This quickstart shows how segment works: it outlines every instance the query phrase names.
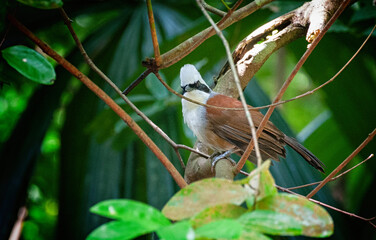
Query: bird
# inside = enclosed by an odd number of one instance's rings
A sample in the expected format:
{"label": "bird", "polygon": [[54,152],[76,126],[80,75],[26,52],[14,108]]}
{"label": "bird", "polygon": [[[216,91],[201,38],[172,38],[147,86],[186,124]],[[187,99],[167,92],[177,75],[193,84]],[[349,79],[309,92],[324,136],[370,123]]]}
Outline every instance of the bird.
{"label": "bird", "polygon": [[[232,110],[227,108],[244,108],[242,103],[237,99],[215,92],[207,85],[194,65],[190,64],[185,64],[180,71],[180,75],[182,95],[203,104],[226,108],[226,109],[205,106],[194,103],[182,98],[182,109],[184,121],[192,131],[198,140],[213,150],[221,157],[231,155],[231,153],[236,153],[240,155],[244,152],[252,138],[251,129],[245,114],[244,110]],[[285,145],[289,146],[303,157],[308,163],[319,171],[323,173],[325,165],[312,153],[295,139],[286,135],[280,130],[269,120],[258,139],[260,153],[263,160],[272,159],[279,162],[279,157],[286,157]],[[264,116],[263,114],[256,110],[249,110],[256,129],[257,129]],[[255,163],[257,159],[253,150],[248,160]]]}

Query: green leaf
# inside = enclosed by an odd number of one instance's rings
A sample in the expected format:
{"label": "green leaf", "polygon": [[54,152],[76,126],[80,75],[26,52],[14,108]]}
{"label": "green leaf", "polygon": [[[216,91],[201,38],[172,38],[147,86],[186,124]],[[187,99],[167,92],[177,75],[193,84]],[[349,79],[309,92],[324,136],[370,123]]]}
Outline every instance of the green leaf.
{"label": "green leaf", "polygon": [[34,50],[27,47],[20,45],[16,45],[2,50],[3,57],[8,63],[11,66],[15,69],[20,73],[31,80],[43,84],[49,85],[53,84],[56,76],[54,69],[50,63],[40,54]]}
{"label": "green leaf", "polygon": [[58,8],[63,6],[63,2],[60,0],[16,0],[19,2],[32,7],[43,9],[53,9]]}
{"label": "green leaf", "polygon": [[110,240],[122,240],[131,239],[153,231],[149,228],[147,224],[144,225],[134,221],[113,221],[108,223],[104,224],[97,228],[92,232],[90,234],[87,238],[87,240],[102,240],[106,239]]}
{"label": "green leaf", "polygon": [[292,236],[297,235],[301,235],[302,231],[302,224],[294,218],[288,215],[273,211],[269,210],[254,210],[254,211],[244,214],[237,220],[242,223],[245,227],[247,229],[253,230],[268,234],[275,235],[288,235]]}
{"label": "green leaf", "polygon": [[264,199],[256,204],[256,208],[259,209],[271,210],[279,213],[291,216],[292,218],[301,223],[303,228],[302,234],[306,236],[317,237],[326,237],[330,236],[333,232],[333,222],[331,217],[325,209],[318,205],[313,203],[306,199],[306,198],[289,194],[279,194]]}
{"label": "green leaf", "polygon": [[243,229],[243,227],[237,220],[227,219],[224,219],[212,222],[211,222],[195,230],[195,233],[200,237],[204,237],[218,239],[232,239],[239,238],[240,235]]}
{"label": "green leaf", "polygon": [[171,224],[169,220],[158,210],[146,204],[139,202],[131,200],[121,199],[115,200],[109,200],[101,202],[92,207],[90,211],[96,214],[106,217],[118,220],[135,222],[141,225],[147,225],[149,229],[154,230],[162,226],[166,226]]}
{"label": "green leaf", "polygon": [[179,240],[194,239],[195,234],[193,229],[188,221],[182,221],[177,223],[176,223],[166,227],[161,228],[157,230],[157,233],[160,238],[164,240]]}
{"label": "green leaf", "polygon": [[240,206],[232,204],[221,204],[223,205],[218,205],[211,207],[205,209],[193,217],[190,221],[191,225],[195,228],[197,228],[203,225],[213,221],[224,219],[236,219],[246,212],[246,209]]}
{"label": "green leaf", "polygon": [[195,182],[182,189],[171,198],[162,210],[162,213],[169,218],[173,220],[179,220],[191,217],[205,209],[205,208],[221,204],[231,203],[239,205],[244,201],[247,196],[246,190],[240,185],[226,179],[221,179],[206,179]]}
{"label": "green leaf", "polygon": [[237,182],[242,183],[246,183],[244,187],[248,192],[249,194],[246,200],[247,206],[249,209],[254,205],[255,201],[255,196],[257,193],[257,201],[269,196],[277,194],[277,190],[275,186],[275,182],[269,170],[270,164],[271,164],[270,160],[267,160],[259,167],[253,170],[247,178],[241,180]]}

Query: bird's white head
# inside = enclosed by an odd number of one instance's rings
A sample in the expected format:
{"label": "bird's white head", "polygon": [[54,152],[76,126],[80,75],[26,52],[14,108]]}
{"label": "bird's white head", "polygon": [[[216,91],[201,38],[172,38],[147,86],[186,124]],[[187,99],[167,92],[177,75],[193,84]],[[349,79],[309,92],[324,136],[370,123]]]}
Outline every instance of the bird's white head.
{"label": "bird's white head", "polygon": [[181,87],[183,90],[183,95],[188,92],[191,92],[196,90],[204,92],[209,94],[212,91],[202,78],[200,74],[194,65],[188,64],[187,64],[182,67],[180,71]]}

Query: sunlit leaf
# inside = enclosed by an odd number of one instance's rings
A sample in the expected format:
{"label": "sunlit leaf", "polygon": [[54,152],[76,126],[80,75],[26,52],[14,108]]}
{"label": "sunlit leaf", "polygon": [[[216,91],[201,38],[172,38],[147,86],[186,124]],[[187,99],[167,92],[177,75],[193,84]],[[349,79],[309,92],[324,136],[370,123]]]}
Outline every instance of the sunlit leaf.
{"label": "sunlit leaf", "polygon": [[302,234],[307,236],[316,237],[325,237],[330,236],[333,232],[333,222],[331,217],[325,209],[318,205],[313,203],[306,199],[306,198],[289,194],[279,194],[277,195],[271,196],[264,199],[256,204],[257,209],[271,210],[282,214],[291,216],[292,218],[301,223],[303,228]]}
{"label": "sunlit leaf", "polygon": [[46,9],[53,9],[58,8],[63,6],[63,2],[60,0],[17,0],[17,1],[29,6],[37,8]]}
{"label": "sunlit leaf", "polygon": [[238,205],[244,201],[247,195],[247,193],[242,186],[229,180],[216,178],[217,179],[206,179],[193,183],[182,189],[172,197],[162,210],[164,215],[173,220],[179,220],[191,217],[201,211],[208,207],[226,203],[232,203]]}
{"label": "sunlit leaf", "polygon": [[177,223],[176,223],[169,226],[158,229],[157,232],[158,236],[162,239],[167,240],[179,240],[194,239],[195,234],[194,231],[188,221],[182,221]]}
{"label": "sunlit leaf", "polygon": [[169,220],[158,210],[146,204],[139,202],[131,200],[123,199],[119,199],[115,200],[109,200],[101,202],[92,207],[90,211],[99,215],[118,220],[127,221],[138,222],[142,224],[148,225],[150,229],[156,229],[161,226],[165,226],[170,225]]}
{"label": "sunlit leaf", "polygon": [[22,45],[16,45],[2,50],[2,54],[4,58],[8,63],[11,66],[24,76],[36,82],[49,85],[53,84],[56,76],[55,71],[51,64],[40,54],[34,50]]}
{"label": "sunlit leaf", "polygon": [[193,227],[197,228],[207,223],[218,220],[227,218],[228,219],[234,219],[239,217],[244,213],[246,212],[246,209],[240,206],[232,204],[221,204],[223,205],[218,205],[211,207],[208,208],[202,211],[193,217],[190,221]]}
{"label": "sunlit leaf", "polygon": [[217,221],[211,222],[195,230],[195,233],[200,237],[212,238],[217,239],[234,239],[239,237],[243,229],[243,226],[237,220],[229,219],[223,219]]}
{"label": "sunlit leaf", "polygon": [[87,240],[122,240],[131,239],[153,231],[147,224],[140,224],[139,222],[129,221],[114,221],[104,224],[97,228],[92,232],[90,234],[87,238]]}
{"label": "sunlit leaf", "polygon": [[292,236],[297,235],[301,235],[302,231],[302,224],[294,218],[286,214],[280,213],[275,211],[267,210],[254,210],[254,211],[244,214],[237,220],[242,223],[246,229],[249,229],[272,235],[288,235]]}

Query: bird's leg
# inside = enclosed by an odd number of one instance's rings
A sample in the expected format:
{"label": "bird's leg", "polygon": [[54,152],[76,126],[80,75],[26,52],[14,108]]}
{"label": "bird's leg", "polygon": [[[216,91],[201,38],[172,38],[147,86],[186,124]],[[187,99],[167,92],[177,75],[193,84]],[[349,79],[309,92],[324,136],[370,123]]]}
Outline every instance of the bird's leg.
{"label": "bird's leg", "polygon": [[225,158],[230,161],[233,165],[236,165],[236,162],[230,158],[228,157],[233,153],[237,151],[235,149],[231,149],[224,152],[216,152],[211,155],[209,159],[211,159],[211,169],[213,173],[215,168],[215,167],[218,161]]}

